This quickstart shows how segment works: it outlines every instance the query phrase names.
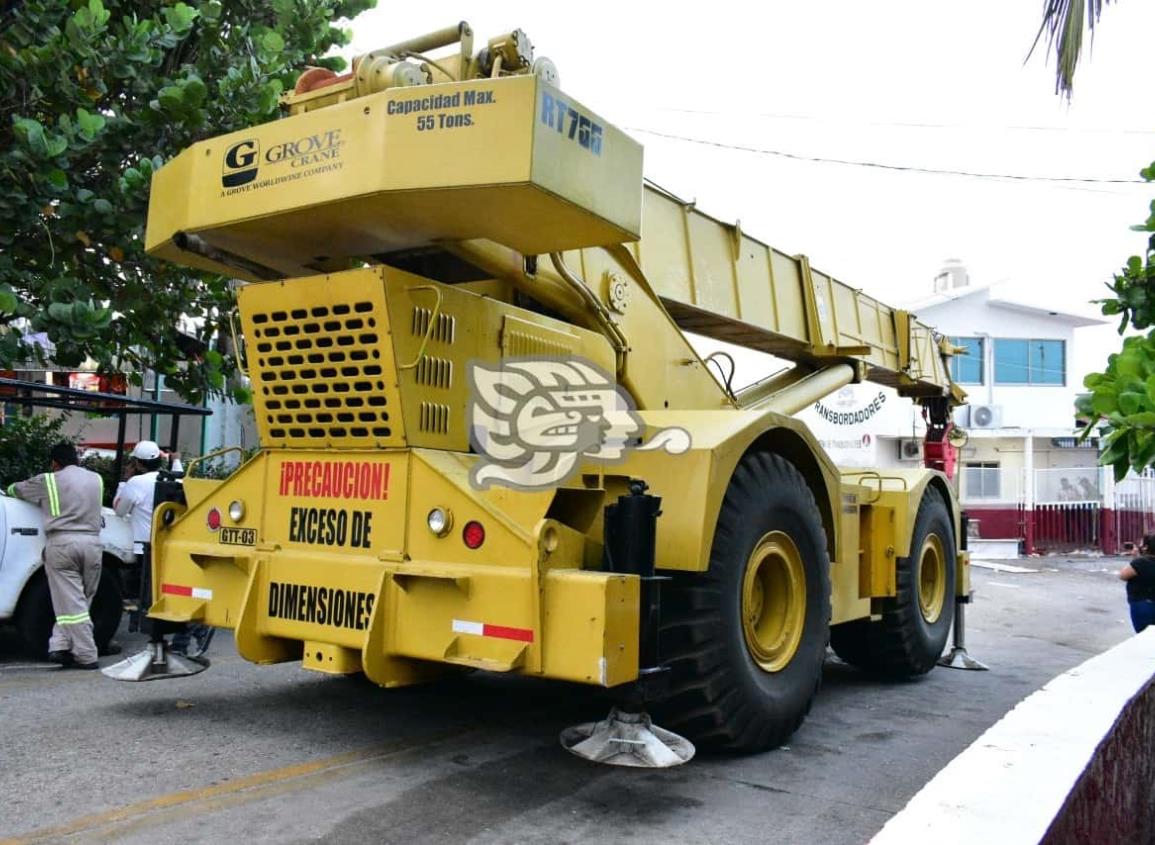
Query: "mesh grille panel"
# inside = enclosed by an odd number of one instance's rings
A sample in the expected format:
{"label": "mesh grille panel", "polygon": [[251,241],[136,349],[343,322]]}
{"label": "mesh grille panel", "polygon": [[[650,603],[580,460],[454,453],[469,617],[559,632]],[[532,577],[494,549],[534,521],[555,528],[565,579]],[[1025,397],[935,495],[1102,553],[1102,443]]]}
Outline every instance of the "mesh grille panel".
{"label": "mesh grille panel", "polygon": [[373,445],[391,437],[390,405],[385,388],[391,362],[382,359],[386,332],[377,315],[386,312],[367,298],[280,310],[264,310],[251,313],[253,342],[256,351],[254,376],[258,399],[257,413],[262,414],[268,436],[287,445],[311,445],[338,441],[348,446]]}

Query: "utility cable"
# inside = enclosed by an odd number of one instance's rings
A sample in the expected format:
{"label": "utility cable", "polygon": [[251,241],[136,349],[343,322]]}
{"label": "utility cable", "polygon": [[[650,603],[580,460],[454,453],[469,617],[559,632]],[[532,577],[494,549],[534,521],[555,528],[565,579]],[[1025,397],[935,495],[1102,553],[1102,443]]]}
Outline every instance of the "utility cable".
{"label": "utility cable", "polygon": [[638,127],[624,127],[628,130],[662,138],[718,148],[817,163],[826,163],[902,172],[958,176],[983,179],[1009,180],[1027,182],[1103,184],[1150,185],[1145,180],[1048,176],[988,173],[970,171],[887,164],[879,162],[813,156],[790,152],[725,143],[662,132]]}
{"label": "utility cable", "polygon": [[836,118],[814,115],[767,112],[750,112],[734,110],[714,110],[666,107],[656,107],[653,111],[681,114],[726,117],[759,118],[773,120],[844,124],[881,128],[943,129],[991,132],[1018,131],[1027,132],[1052,132],[1070,134],[1154,135],[1155,130],[1132,128],[1097,128],[1078,126],[1032,125],[976,124],[908,121],[858,120],[840,117]]}

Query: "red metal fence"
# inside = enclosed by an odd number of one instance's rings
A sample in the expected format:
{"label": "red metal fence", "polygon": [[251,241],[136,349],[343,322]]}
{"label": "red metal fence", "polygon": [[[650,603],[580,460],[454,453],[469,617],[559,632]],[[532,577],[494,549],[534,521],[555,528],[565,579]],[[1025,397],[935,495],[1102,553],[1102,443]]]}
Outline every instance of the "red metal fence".
{"label": "red metal fence", "polygon": [[1067,504],[1038,504],[1031,514],[1033,526],[1033,543],[1035,552],[1071,551],[1078,549],[1099,548],[1101,543],[1101,506],[1094,502],[1079,502]]}
{"label": "red metal fence", "polygon": [[1113,513],[1113,521],[1118,545],[1120,549],[1124,542],[1138,542],[1147,534],[1155,533],[1155,515],[1151,511],[1141,510],[1118,510]]}

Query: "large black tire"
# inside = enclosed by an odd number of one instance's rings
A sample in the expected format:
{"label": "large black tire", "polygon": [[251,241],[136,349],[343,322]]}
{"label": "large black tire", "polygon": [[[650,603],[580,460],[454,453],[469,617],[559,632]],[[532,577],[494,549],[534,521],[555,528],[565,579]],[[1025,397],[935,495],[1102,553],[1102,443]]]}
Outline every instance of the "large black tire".
{"label": "large black tire", "polygon": [[[20,598],[15,616],[15,621],[27,654],[36,659],[46,659],[48,651],[48,646],[55,620],[48,583],[41,569],[29,580]],[[107,557],[102,568],[100,582],[90,610],[94,626],[94,637],[98,650],[104,653],[120,625],[123,608],[122,595],[116,566]]]}
{"label": "large black tire", "polygon": [[26,655],[36,659],[46,659],[48,650],[48,644],[55,619],[47,582],[43,570],[38,570],[29,581],[21,594],[15,616],[15,622],[21,637]]}
{"label": "large black tire", "polygon": [[[831,645],[841,659],[862,669],[890,677],[910,677],[924,674],[935,666],[944,649],[954,615],[956,562],[953,524],[947,504],[938,489],[928,488],[924,494],[915,521],[910,555],[896,561],[896,596],[881,601],[881,621],[862,620],[835,626],[831,632]],[[941,566],[934,560],[941,557]]]}
{"label": "large black tire", "polygon": [[[719,513],[708,573],[677,576],[663,591],[661,655],[670,670],[670,691],[653,710],[660,725],[689,737],[702,749],[748,752],[764,750],[784,743],[805,719],[820,684],[830,620],[830,576],[826,538],[814,496],[796,467],[777,455],[753,451],[742,458],[733,475]],[[793,572],[793,593],[778,577]],[[794,644],[767,650],[761,643]],[[745,594],[748,620],[742,619]]]}

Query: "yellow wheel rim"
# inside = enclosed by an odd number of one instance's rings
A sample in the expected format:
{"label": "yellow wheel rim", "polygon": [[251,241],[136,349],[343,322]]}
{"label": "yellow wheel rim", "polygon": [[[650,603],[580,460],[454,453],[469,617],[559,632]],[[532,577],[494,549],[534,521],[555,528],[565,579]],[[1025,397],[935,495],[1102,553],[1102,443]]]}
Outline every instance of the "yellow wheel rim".
{"label": "yellow wheel rim", "polygon": [[743,579],[741,608],[743,632],[749,653],[756,663],[766,672],[777,672],[788,665],[796,652],[802,636],[805,618],[806,598],[805,568],[797,547],[788,535],[774,530],[761,538],[748,558]]}
{"label": "yellow wheel rim", "polygon": [[943,544],[937,534],[928,534],[919,553],[917,578],[919,610],[927,624],[934,624],[939,618],[945,605],[947,592],[946,573],[946,562]]}

